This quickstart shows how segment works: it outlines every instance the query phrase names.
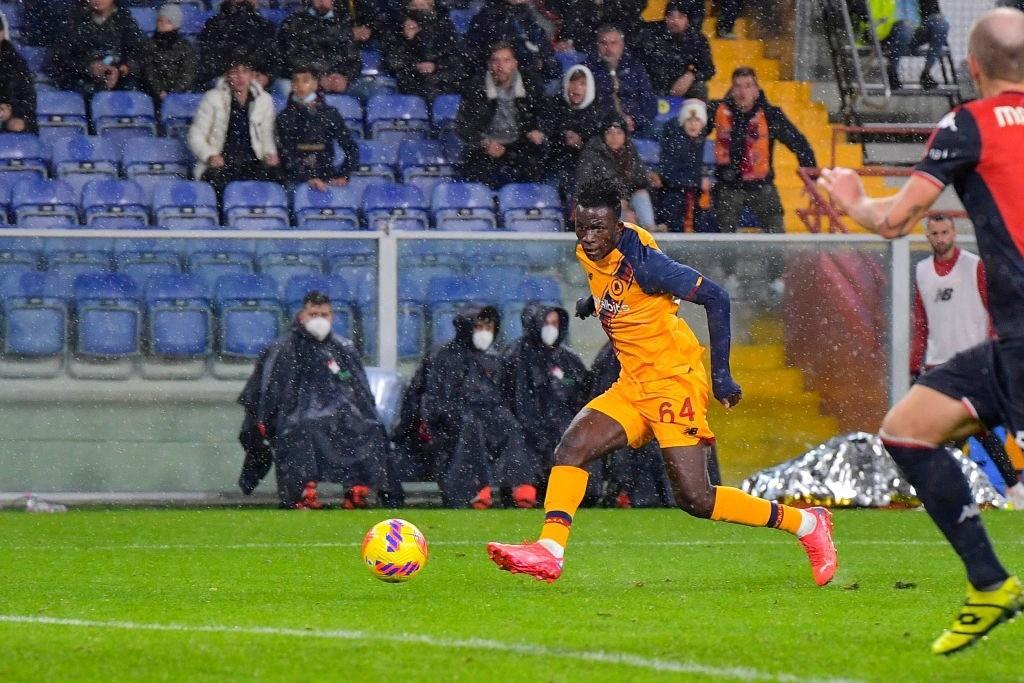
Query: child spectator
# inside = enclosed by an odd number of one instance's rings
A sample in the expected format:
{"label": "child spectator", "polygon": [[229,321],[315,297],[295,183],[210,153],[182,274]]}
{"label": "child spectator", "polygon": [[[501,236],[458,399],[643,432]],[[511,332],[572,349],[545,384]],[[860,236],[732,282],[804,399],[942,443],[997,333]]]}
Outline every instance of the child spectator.
{"label": "child spectator", "polygon": [[572,194],[575,185],[574,181],[582,151],[589,140],[600,133],[606,114],[597,101],[593,75],[587,66],[575,65],[568,70],[562,80],[562,95],[554,98],[551,107],[552,136],[549,157],[549,164],[565,194]]}
{"label": "child spectator", "polygon": [[683,102],[678,118],[678,125],[666,124],[661,137],[660,174],[663,186],[658,197],[659,219],[668,224],[670,231],[687,232],[718,232],[711,206],[712,179],[714,172],[714,144],[704,133],[708,118],[706,105],[702,100],[688,99]]}
{"label": "child spectator", "polygon": [[31,74],[25,61],[18,52],[8,33],[8,24],[6,16],[0,11],[0,124],[4,132],[36,132],[36,94]]}
{"label": "child spectator", "polygon": [[182,20],[182,11],[177,4],[164,4],[159,11],[151,48],[143,57],[141,69],[142,79],[145,88],[157,104],[163,101],[170,92],[187,92],[192,90],[196,76],[197,56],[192,46],[179,32]]}

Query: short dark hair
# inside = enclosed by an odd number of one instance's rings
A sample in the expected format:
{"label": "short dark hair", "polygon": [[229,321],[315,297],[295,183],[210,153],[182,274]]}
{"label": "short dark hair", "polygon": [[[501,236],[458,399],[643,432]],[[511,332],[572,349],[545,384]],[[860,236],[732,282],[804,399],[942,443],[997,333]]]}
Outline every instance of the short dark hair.
{"label": "short dark hair", "polygon": [[225,67],[225,73],[237,66],[244,66],[245,68],[252,69],[254,68],[254,61],[249,53],[244,50],[236,50],[231,53]]}
{"label": "short dark hair", "polygon": [[317,306],[322,305],[330,305],[331,303],[330,298],[324,292],[317,290],[311,290],[303,297],[303,306],[309,305],[313,305]]}
{"label": "short dark hair", "polygon": [[578,206],[590,208],[606,207],[618,211],[621,207],[621,201],[624,193],[621,184],[616,177],[593,177],[586,180],[578,187],[575,200]]}
{"label": "short dark hair", "polygon": [[939,212],[931,215],[927,217],[926,223],[929,225],[934,222],[938,222],[949,221],[955,224],[955,222],[951,216],[947,214]]}
{"label": "short dark hair", "polygon": [[740,66],[733,70],[731,77],[731,81],[741,77],[750,77],[757,81],[757,75],[755,69],[749,66]]}
{"label": "short dark hair", "polygon": [[314,79],[319,79],[320,75],[319,70],[311,65],[298,65],[291,69],[291,76],[293,77],[299,74],[309,73]]}
{"label": "short dark hair", "polygon": [[581,69],[577,69],[572,71],[569,78],[569,82],[574,82],[580,80],[586,80],[587,78],[586,72]]}
{"label": "short dark hair", "polygon": [[509,50],[512,54],[514,58],[518,59],[515,47],[511,42],[505,41],[499,41],[492,45],[488,54],[489,58],[499,51],[504,50]]}
{"label": "short dark hair", "polygon": [[594,35],[599,36],[612,32],[618,33],[621,37],[625,38],[625,34],[623,30],[617,26],[613,24],[604,24],[598,27]]}

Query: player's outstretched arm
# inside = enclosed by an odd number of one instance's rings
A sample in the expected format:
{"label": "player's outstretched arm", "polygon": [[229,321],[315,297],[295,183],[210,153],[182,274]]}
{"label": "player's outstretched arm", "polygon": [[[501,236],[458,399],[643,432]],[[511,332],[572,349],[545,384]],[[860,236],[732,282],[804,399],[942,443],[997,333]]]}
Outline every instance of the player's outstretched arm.
{"label": "player's outstretched arm", "polygon": [[942,188],[936,183],[920,175],[913,175],[897,194],[883,198],[868,198],[858,173],[852,170],[843,168],[823,169],[818,182],[828,192],[836,205],[862,226],[886,238],[890,239],[909,234],[940,195]]}

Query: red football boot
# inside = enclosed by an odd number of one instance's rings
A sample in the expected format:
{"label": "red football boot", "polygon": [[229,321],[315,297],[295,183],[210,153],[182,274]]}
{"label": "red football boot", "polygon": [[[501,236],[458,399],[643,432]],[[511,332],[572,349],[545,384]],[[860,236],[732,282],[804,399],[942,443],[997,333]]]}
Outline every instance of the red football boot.
{"label": "red football boot", "polygon": [[514,487],[512,492],[512,496],[514,503],[517,508],[532,508],[536,507],[537,501],[537,492],[535,487],[529,484],[525,484]]}
{"label": "red football boot", "polygon": [[369,487],[362,485],[354,485],[346,492],[343,507],[345,509],[364,509],[368,507],[368,498],[370,491]]}
{"label": "red football boot", "polygon": [[527,574],[537,579],[551,583],[560,577],[564,563],[563,559],[557,558],[544,546],[536,542],[526,543],[520,545],[510,544],[504,544],[492,542],[487,544],[487,551],[490,558],[501,569],[514,574],[519,573]]}
{"label": "red football boot", "polygon": [[306,485],[303,491],[301,504],[308,509],[323,509],[323,504],[319,499],[317,489],[317,483],[314,481],[309,481]]}
{"label": "red football boot", "polygon": [[832,537],[832,531],[833,525],[830,511],[821,507],[814,507],[806,510],[817,518],[817,523],[814,531],[799,539],[809,558],[815,583],[819,586],[824,586],[831,581],[838,567],[837,552]]}
{"label": "red football boot", "polygon": [[491,509],[493,503],[492,492],[490,486],[484,486],[470,502],[470,506],[474,509],[479,510]]}

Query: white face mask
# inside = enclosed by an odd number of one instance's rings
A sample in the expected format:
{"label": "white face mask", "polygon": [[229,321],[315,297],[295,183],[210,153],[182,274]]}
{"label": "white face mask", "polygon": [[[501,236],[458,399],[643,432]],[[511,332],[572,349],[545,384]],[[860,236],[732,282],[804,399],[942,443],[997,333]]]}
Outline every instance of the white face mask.
{"label": "white face mask", "polygon": [[304,327],[309,334],[319,341],[325,340],[331,332],[331,322],[327,318],[321,317],[313,317],[305,322]]}
{"label": "white face mask", "polygon": [[296,95],[292,97],[298,102],[304,104],[309,104],[313,102],[318,98],[316,92],[312,92],[301,98]]}
{"label": "white face mask", "polygon": [[473,334],[472,341],[475,348],[481,351],[486,351],[492,345],[494,338],[494,333],[489,330],[475,330]]}
{"label": "white face mask", "polygon": [[546,346],[553,347],[557,341],[560,331],[558,326],[548,324],[543,326],[540,332],[541,340]]}

